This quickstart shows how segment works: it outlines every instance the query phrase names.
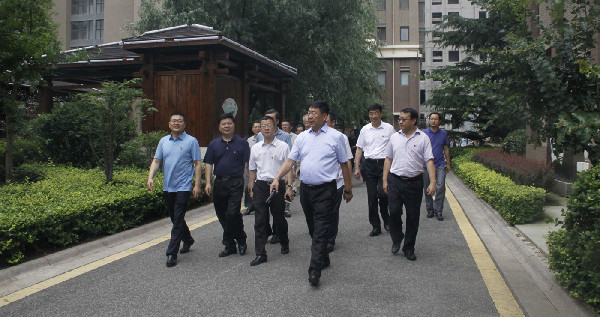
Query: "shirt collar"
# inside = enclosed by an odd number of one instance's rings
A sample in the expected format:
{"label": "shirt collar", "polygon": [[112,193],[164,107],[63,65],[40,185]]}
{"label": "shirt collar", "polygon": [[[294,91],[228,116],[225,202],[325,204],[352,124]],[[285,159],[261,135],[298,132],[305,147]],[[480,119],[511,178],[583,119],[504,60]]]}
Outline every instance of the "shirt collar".
{"label": "shirt collar", "polygon": [[181,134],[181,135],[174,139],[173,138],[172,133],[171,132],[169,140],[183,140],[185,137],[187,135],[185,131]]}
{"label": "shirt collar", "polygon": [[[326,133],[330,128],[326,123],[319,129],[319,132],[324,132]],[[314,134],[314,130],[312,128],[309,130],[309,134],[310,133]]]}
{"label": "shirt collar", "polygon": [[266,143],[264,139],[264,137],[262,142],[263,142],[262,146],[264,147],[265,146],[272,146],[276,147],[276,144],[278,140],[277,138],[274,138],[272,142],[270,143]]}
{"label": "shirt collar", "polygon": [[[416,135],[421,133],[421,130],[418,128],[417,128],[411,137],[415,136]],[[401,129],[397,131],[399,132],[399,133],[405,136],[407,135],[403,132],[403,130]]]}

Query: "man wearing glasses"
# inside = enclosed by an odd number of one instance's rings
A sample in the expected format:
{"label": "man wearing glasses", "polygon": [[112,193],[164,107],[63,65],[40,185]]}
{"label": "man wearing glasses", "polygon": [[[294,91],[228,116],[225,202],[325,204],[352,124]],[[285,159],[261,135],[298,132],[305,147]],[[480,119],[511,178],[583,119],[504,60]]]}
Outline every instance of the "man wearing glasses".
{"label": "man wearing glasses", "polygon": [[[162,162],[164,179],[163,184],[163,189],[168,213],[172,222],[171,238],[166,252],[167,258],[166,266],[171,267],[177,265],[177,253],[188,253],[191,246],[194,242],[184,218],[189,197],[191,191],[195,199],[201,193],[201,154],[197,139],[185,133],[186,122],[184,114],[180,112],[173,112],[170,116],[169,127],[171,134],[162,138],[159,143],[153,160],[150,167],[147,183],[147,189],[151,191],[155,188],[153,179]],[[195,183],[192,189],[192,179],[195,174]],[[183,241],[183,247],[179,250],[181,241]]]}

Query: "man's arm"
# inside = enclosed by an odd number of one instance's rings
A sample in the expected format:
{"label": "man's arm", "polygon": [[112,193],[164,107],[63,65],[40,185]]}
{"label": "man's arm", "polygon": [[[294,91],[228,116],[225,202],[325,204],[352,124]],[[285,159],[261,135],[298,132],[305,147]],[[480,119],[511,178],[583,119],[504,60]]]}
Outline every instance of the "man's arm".
{"label": "man's arm", "polygon": [[147,181],[147,187],[149,191],[153,191],[154,183],[153,178],[157,172],[160,166],[161,162],[161,160],[156,158],[152,160],[149,170],[149,175]]}
{"label": "man's arm", "polygon": [[213,167],[212,164],[205,163],[205,191],[206,195],[210,196],[211,190],[211,182],[210,182],[212,174]]}
{"label": "man's arm", "polygon": [[286,182],[285,180],[286,185],[286,189],[285,196],[286,196],[291,200],[289,201],[293,201],[294,195],[293,187],[292,187],[294,180],[294,173],[295,175],[293,168],[286,174]]}
{"label": "man's arm", "polygon": [[248,188],[248,192],[250,196],[250,198],[253,198],[253,186],[255,182],[257,175],[257,170],[249,170],[249,177]]}
{"label": "man's arm", "polygon": [[363,151],[364,150],[360,147],[357,147],[355,155],[355,161],[354,159],[355,164],[354,169],[354,176],[356,179],[360,179],[361,174],[360,171],[360,162],[362,157]]}
{"label": "man's arm", "polygon": [[446,164],[446,170],[448,173],[451,169],[451,165],[450,150],[448,146],[444,146],[444,156]]}
{"label": "man's arm", "polygon": [[385,193],[386,194],[388,194],[388,177],[390,172],[392,161],[392,159],[388,158],[386,158],[384,162],[382,180],[382,186]]}
{"label": "man's arm", "polygon": [[[283,164],[281,166],[277,174],[274,179],[277,180],[281,179],[281,178],[289,172],[293,166],[295,162],[291,159],[287,158]],[[274,181],[271,186],[269,191],[276,190],[274,191],[278,192],[279,181]]]}
{"label": "man's arm", "polygon": [[432,158],[426,162],[427,171],[430,179],[430,183],[426,191],[428,196],[432,196],[435,194],[436,190],[436,185],[435,166]]}
{"label": "man's arm", "polygon": [[196,198],[200,195],[201,191],[201,184],[202,166],[202,162],[201,160],[198,160],[194,161],[194,169],[195,183],[194,187],[192,191],[193,197]]}
{"label": "man's arm", "polygon": [[352,189],[352,181],[351,170],[350,165],[352,164],[348,162],[340,163],[340,165],[342,172],[344,180],[344,191],[343,195],[344,199],[347,203],[353,198]]}

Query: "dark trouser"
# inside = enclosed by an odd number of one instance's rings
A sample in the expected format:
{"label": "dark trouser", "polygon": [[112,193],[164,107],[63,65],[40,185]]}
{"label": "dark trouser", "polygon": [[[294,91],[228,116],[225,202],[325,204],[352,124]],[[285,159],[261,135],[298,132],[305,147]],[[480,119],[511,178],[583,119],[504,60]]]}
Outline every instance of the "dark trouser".
{"label": "dark trouser", "polygon": [[171,238],[166,253],[167,256],[172,255],[177,255],[179,251],[181,241],[190,242],[193,240],[188,227],[184,219],[188,201],[190,195],[190,191],[181,191],[177,192],[164,192],[164,196],[168,213],[173,225],[171,232]]}
{"label": "dark trouser", "polygon": [[339,210],[341,205],[344,189],[344,185],[343,187],[338,188],[336,194],[336,199],[335,197],[333,212],[330,225],[328,231],[328,244],[334,244],[337,237],[339,222]]}
{"label": "dark trouser", "polygon": [[309,232],[312,238],[311,255],[311,259],[309,269],[309,273],[312,271],[321,271],[328,258],[327,246],[328,230],[330,226],[336,194],[336,180],[319,185],[308,185],[301,182],[300,189],[300,200],[306,220]]}
{"label": "dark trouser", "polygon": [[279,181],[279,191],[268,206],[265,201],[269,196],[270,182],[257,180],[253,188],[253,203],[255,210],[255,245],[256,255],[266,255],[265,247],[269,233],[268,223],[269,221],[269,210],[273,217],[273,228],[277,228],[278,231],[274,233],[278,236],[282,245],[289,245],[288,234],[288,224],[285,218],[284,213],[285,204],[284,197],[285,191],[283,190],[286,186],[284,181]]}
{"label": "dark trouser", "polygon": [[237,177],[224,180],[217,177],[214,182],[214,186],[213,197],[214,205],[218,219],[223,228],[223,234],[222,243],[229,249],[236,249],[236,242],[241,245],[246,244],[246,234],[244,231],[244,227],[241,212],[241,202],[244,186],[244,181],[242,176]]}
{"label": "dark trouser", "polygon": [[384,159],[376,160],[366,159],[362,168],[363,178],[365,179],[367,188],[368,200],[369,222],[374,227],[381,227],[381,223],[378,212],[378,204],[379,206],[379,212],[384,223],[387,224],[389,216],[388,205],[388,197],[383,190],[382,182],[383,176],[383,167]]}
{"label": "dark trouser", "polygon": [[[422,200],[423,177],[422,175],[406,180],[390,172],[388,179],[388,193],[390,209],[390,233],[393,244],[400,244],[404,238],[404,244],[402,249],[405,253],[410,250],[414,250],[415,243],[419,225],[420,207]],[[406,211],[406,235],[403,234],[402,227],[402,210],[404,204]]]}

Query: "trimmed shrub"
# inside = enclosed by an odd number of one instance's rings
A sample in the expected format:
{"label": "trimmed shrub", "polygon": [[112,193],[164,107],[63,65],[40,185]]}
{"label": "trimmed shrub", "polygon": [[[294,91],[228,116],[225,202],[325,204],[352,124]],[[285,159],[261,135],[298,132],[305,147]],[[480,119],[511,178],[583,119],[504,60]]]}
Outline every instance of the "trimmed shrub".
{"label": "trimmed shrub", "polygon": [[[29,139],[17,138],[14,144],[13,164],[15,168],[15,174],[17,172],[16,167],[26,162],[30,163],[35,162],[41,162],[46,160],[47,158],[42,151],[40,143],[34,140]],[[0,139],[0,158],[2,162],[0,165],[0,183],[5,183],[5,166],[4,161],[6,153],[6,145],[7,143],[5,139]]]}
{"label": "trimmed shrub", "polygon": [[592,306],[600,314],[600,166],[596,166],[579,174],[578,179],[573,186],[573,193],[567,203],[568,210],[563,210],[564,220],[556,225],[562,224],[562,228],[555,232],[550,233],[548,240],[550,269],[556,272],[555,276],[558,282],[566,288],[572,296],[579,298]]}
{"label": "trimmed shrub", "polygon": [[526,159],[525,157],[503,153],[495,149],[478,152],[473,154],[473,161],[482,164],[491,169],[508,177],[516,183],[520,185],[524,185],[542,188],[548,191],[552,189],[554,178],[554,172],[550,165],[546,165]]}
{"label": "trimmed shrub", "polygon": [[522,129],[518,129],[520,130],[515,130],[509,133],[504,139],[501,145],[501,148],[503,152],[520,155],[525,155],[526,151],[527,137],[526,130]]}
{"label": "trimmed shrub", "polygon": [[117,159],[116,164],[122,166],[132,166],[145,169],[149,168],[158,144],[161,138],[168,134],[168,132],[160,131],[155,131],[153,132],[143,133],[128,141],[121,145],[122,150]]}
{"label": "trimmed shrub", "polygon": [[107,234],[112,234],[138,225],[144,220],[164,216],[165,212],[162,190],[162,176],[157,174],[155,186],[157,190],[150,192],[146,189],[147,170],[125,169],[116,171],[113,184],[105,184],[104,174],[100,169],[84,170],[68,167],[57,167],[46,165],[45,179],[36,183],[20,184],[10,184],[0,188],[0,265],[20,263],[27,254],[37,250],[42,250],[65,246],[83,240]]}
{"label": "trimmed shrub", "polygon": [[502,217],[511,225],[525,223],[533,220],[539,217],[543,212],[543,208],[546,192],[542,189],[529,186],[517,185],[509,178],[491,170],[481,164],[470,161],[472,156],[477,149],[467,150],[462,156],[452,159],[453,167],[455,172],[479,197],[483,199],[499,212]]}

